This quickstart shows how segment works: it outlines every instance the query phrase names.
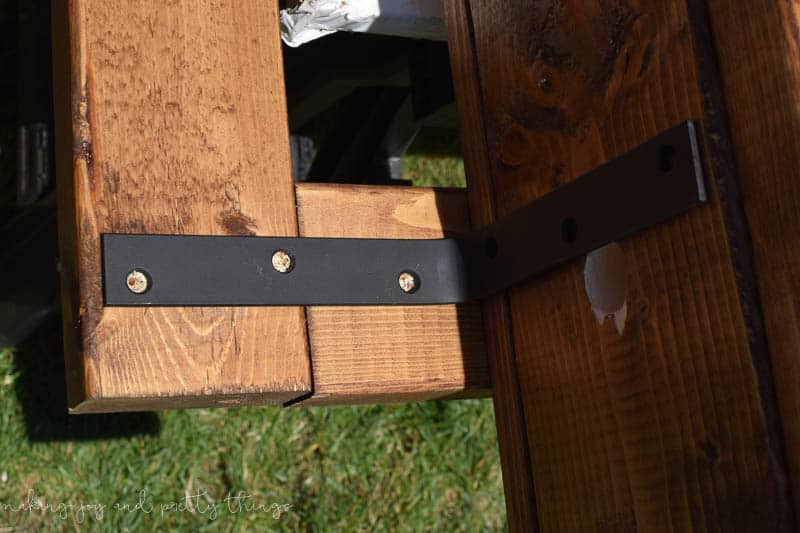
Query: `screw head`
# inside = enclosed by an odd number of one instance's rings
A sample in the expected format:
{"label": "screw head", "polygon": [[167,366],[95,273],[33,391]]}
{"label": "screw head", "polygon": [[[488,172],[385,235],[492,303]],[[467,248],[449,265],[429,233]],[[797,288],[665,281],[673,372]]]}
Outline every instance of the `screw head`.
{"label": "screw head", "polygon": [[294,266],[294,262],[292,256],[284,250],[278,250],[274,252],[272,259],[272,265],[275,270],[280,273],[287,273],[292,270]]}
{"label": "screw head", "polygon": [[126,285],[131,292],[135,294],[141,294],[147,291],[150,283],[147,274],[142,271],[134,269],[129,272],[126,279]]}
{"label": "screw head", "polygon": [[398,282],[400,287],[403,292],[408,293],[412,293],[418,288],[418,284],[416,276],[412,272],[405,271],[400,274],[398,278]]}

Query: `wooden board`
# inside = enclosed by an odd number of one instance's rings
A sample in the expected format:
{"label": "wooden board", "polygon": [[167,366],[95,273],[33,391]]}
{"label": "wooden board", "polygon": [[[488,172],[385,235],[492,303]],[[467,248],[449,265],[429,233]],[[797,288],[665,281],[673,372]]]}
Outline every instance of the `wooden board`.
{"label": "wooden board", "polygon": [[[739,178],[740,196],[746,213],[754,255],[755,277],[765,324],[766,341],[764,347],[770,353],[785,440],[795,514],[800,508],[800,253],[800,167],[797,160],[800,153],[800,117],[795,110],[800,99],[800,42],[798,38],[800,11],[795,3],[766,0],[739,2],[710,0],[708,7],[732,136],[732,147]],[[742,246],[749,246],[745,236]]]}
{"label": "wooden board", "polygon": [[[480,309],[476,302],[463,305],[445,305],[405,307],[308,307],[308,324],[315,394],[301,405],[320,405],[414,401],[448,397],[474,397],[488,395],[490,386]],[[438,238],[470,230],[465,191],[402,187],[383,187],[303,184],[297,187],[298,212],[301,235],[306,237],[389,238]]]}
{"label": "wooden board", "polygon": [[303,308],[102,308],[99,234],[112,232],[227,235],[297,235],[276,1],[184,0],[155,4],[138,0],[55,0],[53,4],[57,160],[62,276],[69,398],[73,412],[278,402],[296,398],[312,389]]}
{"label": "wooden board", "polygon": [[[689,118],[701,119],[710,204],[622,243],[627,318],[620,334],[613,321],[597,322],[586,293],[583,261],[577,260],[544,277],[510,291],[510,321],[522,412],[498,409],[498,418],[522,418],[527,439],[501,430],[502,449],[526,447],[504,462],[504,478],[514,479],[517,460],[529,460],[535,502],[527,491],[508,490],[510,526],[516,530],[650,530],[673,529],[772,530],[793,528],[779,423],[770,414],[774,409],[768,360],[747,335],[757,320],[736,269],[749,261],[729,238],[729,229],[739,225],[729,192],[736,177],[720,159],[720,139],[707,137],[705,127],[722,109],[703,71],[710,46],[700,3],[680,0],[604,2],[477,2],[449,0],[448,25],[471,37],[450,42],[462,131],[483,118],[485,149],[467,150],[464,156],[489,159],[472,163],[467,185],[490,190],[499,217]],[[494,387],[516,389],[514,381],[495,380]],[[505,356],[490,342],[490,361]],[[471,202],[471,211],[485,214],[486,207]]]}
{"label": "wooden board", "polygon": [[[503,476],[508,520],[510,524],[534,524],[536,519],[534,490],[524,410],[517,372],[511,327],[510,307],[507,295],[501,294],[486,299],[482,304],[482,308],[491,379],[495,385],[492,392]],[[457,93],[457,107],[459,112],[461,145],[464,152],[465,172],[469,179],[468,195],[471,219],[476,226],[486,226],[498,219],[494,196],[478,74],[474,59],[474,40],[468,2],[448,1],[444,5],[453,76]]]}

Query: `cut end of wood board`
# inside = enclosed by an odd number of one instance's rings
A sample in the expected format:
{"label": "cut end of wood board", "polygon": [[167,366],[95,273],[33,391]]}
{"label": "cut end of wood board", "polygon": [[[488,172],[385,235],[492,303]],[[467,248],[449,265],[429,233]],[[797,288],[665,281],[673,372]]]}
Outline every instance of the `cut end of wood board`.
{"label": "cut end of wood board", "polygon": [[[476,301],[463,305],[364,307],[308,307],[307,314],[315,394],[298,405],[333,405],[417,401],[449,397],[483,397],[489,394],[490,383],[480,306]],[[454,189],[364,186],[302,185],[297,187],[298,211],[301,235],[306,237],[383,238],[439,238],[469,230],[465,191]]]}
{"label": "cut end of wood board", "polygon": [[182,395],[155,397],[126,397],[93,399],[89,398],[69,407],[69,413],[74,415],[107,413],[157,411],[167,409],[183,409],[256,406],[265,405],[284,404],[309,392],[304,390],[292,390],[293,384],[283,384],[279,386],[287,392],[256,391],[252,392],[230,391],[223,391],[206,394]]}

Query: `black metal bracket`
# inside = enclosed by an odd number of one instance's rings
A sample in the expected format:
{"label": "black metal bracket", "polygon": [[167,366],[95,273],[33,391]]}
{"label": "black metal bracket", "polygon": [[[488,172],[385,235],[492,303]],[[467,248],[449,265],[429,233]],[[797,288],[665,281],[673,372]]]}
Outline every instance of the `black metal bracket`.
{"label": "black metal bracket", "polygon": [[492,225],[457,238],[413,240],[103,234],[103,278],[106,306],[274,306],[297,305],[409,305],[459,303],[493,294],[614,241],[618,241],[688,210],[706,200],[694,123],[687,122],[660,135],[645,144],[546,195]]}

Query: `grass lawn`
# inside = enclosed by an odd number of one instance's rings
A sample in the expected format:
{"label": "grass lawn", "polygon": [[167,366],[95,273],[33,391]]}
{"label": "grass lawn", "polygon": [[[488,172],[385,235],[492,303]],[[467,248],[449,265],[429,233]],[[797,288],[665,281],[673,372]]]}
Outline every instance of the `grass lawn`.
{"label": "grass lawn", "polygon": [[466,187],[465,172],[457,132],[450,130],[445,130],[434,128],[426,128],[421,131],[410,147],[403,160],[403,178],[412,181],[415,186],[448,187]]}
{"label": "grass lawn", "polygon": [[[58,317],[51,318],[22,346],[0,350],[0,532],[23,530],[135,531],[166,530],[206,531],[333,530],[417,531],[421,530],[466,531],[496,530],[505,528],[505,512],[492,406],[490,400],[440,401],[405,405],[282,409],[278,407],[198,410],[135,414],[68,416],[65,412],[62,353]],[[421,185],[463,184],[463,166],[453,150],[458,145],[452,136],[440,141],[444,149],[433,156],[412,151],[406,161],[406,177]]]}
{"label": "grass lawn", "polygon": [[[0,351],[0,502],[16,507],[37,500],[51,509],[17,510],[6,507],[0,511],[1,528],[131,531],[158,529],[205,530],[493,530],[502,528],[505,520],[491,403],[478,400],[422,403],[405,405],[302,409],[256,408],[179,411],[148,415],[127,415],[68,418],[56,412],[54,406],[63,406],[63,400],[49,394],[27,399],[30,382],[43,376],[20,376],[17,360],[38,349],[37,360],[61,355],[51,339],[43,339],[23,350]],[[65,440],[37,441],[38,436],[53,433]],[[102,438],[105,431],[131,433],[114,438]],[[43,392],[34,382],[32,390]],[[187,500],[194,509],[184,509]]]}

